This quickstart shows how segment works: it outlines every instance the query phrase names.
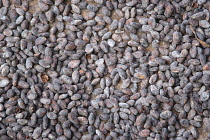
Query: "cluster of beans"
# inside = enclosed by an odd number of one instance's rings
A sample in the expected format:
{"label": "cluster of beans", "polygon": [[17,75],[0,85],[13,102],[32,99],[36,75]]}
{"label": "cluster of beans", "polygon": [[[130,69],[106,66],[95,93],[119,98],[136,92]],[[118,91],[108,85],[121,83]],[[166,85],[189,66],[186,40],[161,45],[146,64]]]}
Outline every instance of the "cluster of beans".
{"label": "cluster of beans", "polygon": [[210,48],[206,47],[210,42],[210,0],[205,0],[0,0],[0,140],[194,140],[198,139],[203,140],[210,139]]}

